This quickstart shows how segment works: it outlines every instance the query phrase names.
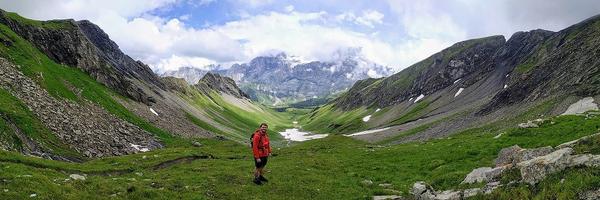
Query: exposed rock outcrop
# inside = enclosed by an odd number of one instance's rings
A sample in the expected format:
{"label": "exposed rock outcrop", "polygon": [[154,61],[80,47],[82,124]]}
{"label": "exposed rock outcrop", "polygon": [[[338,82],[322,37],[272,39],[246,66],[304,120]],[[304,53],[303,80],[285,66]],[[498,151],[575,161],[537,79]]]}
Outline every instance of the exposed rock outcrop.
{"label": "exposed rock outcrop", "polygon": [[[446,200],[455,199],[464,199],[475,196],[479,194],[489,194],[494,190],[503,186],[499,181],[503,173],[509,170],[519,170],[521,176],[519,181],[533,185],[546,178],[550,174],[557,173],[570,167],[600,167],[600,155],[585,154],[573,155],[573,149],[569,147],[559,148],[565,144],[558,146],[555,151],[553,147],[544,147],[532,149],[524,149],[516,145],[502,149],[499,153],[498,157],[495,161],[496,168],[487,167],[483,167],[475,169],[467,175],[461,184],[486,183],[483,188],[475,188],[460,190],[435,191],[432,187],[421,181],[414,183],[411,192],[416,200],[444,199]],[[579,194],[581,199],[593,199],[599,196],[597,191],[592,190]],[[572,146],[592,136],[588,136],[566,143]],[[513,181],[507,184],[517,183]]]}
{"label": "exposed rock outcrop", "polygon": [[49,57],[56,62],[81,69],[87,73],[99,82],[110,88],[114,89],[122,95],[129,97],[135,100],[149,105],[155,102],[155,94],[149,93],[144,88],[151,90],[164,89],[164,85],[158,80],[158,78],[147,65],[132,59],[119,50],[118,46],[98,27],[88,21],[60,20],[55,20],[51,21],[59,28],[38,25],[30,23],[21,23],[28,20],[13,13],[10,13],[0,10],[0,23],[7,26],[21,37],[28,41]]}
{"label": "exposed rock outcrop", "polygon": [[214,91],[221,92],[227,94],[233,95],[235,97],[240,99],[244,98],[248,99],[250,97],[245,93],[238,87],[233,79],[216,74],[212,73],[206,73],[203,78],[199,80],[195,87],[202,92],[207,95]]}

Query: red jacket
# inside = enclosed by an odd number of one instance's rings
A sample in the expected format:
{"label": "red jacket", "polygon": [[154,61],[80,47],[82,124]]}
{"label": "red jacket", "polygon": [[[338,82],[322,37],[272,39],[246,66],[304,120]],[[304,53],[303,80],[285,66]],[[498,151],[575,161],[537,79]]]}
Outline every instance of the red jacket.
{"label": "red jacket", "polygon": [[264,134],[261,133],[259,129],[254,132],[254,136],[252,140],[253,142],[253,146],[252,146],[254,158],[267,157],[271,151],[271,147],[270,147],[268,135],[266,133]]}

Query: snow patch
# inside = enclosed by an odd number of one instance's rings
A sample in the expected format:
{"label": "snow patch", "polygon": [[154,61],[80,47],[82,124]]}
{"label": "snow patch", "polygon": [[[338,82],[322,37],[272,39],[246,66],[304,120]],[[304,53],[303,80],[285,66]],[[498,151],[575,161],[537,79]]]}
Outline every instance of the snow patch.
{"label": "snow patch", "polygon": [[465,88],[461,88],[456,92],[457,93],[453,96],[456,97],[462,93],[464,89]]}
{"label": "snow patch", "polygon": [[458,82],[462,79],[459,79],[455,80],[453,84],[459,83]]}
{"label": "snow patch", "polygon": [[568,108],[562,115],[568,115],[579,114],[583,113],[587,111],[593,110],[597,110],[599,109],[596,103],[594,103],[594,101],[593,97],[586,97],[571,105]]}
{"label": "snow patch", "polygon": [[376,129],[364,131],[359,132],[347,135],[344,136],[354,136],[370,134],[383,131],[390,129],[392,127],[385,127],[387,128]]}
{"label": "snow patch", "polygon": [[505,89],[509,86],[506,85],[505,84],[503,88]]}
{"label": "snow patch", "polygon": [[504,133],[505,132],[499,134],[492,138],[496,139],[500,138]]}
{"label": "snow patch", "polygon": [[425,97],[426,96],[422,94],[416,98],[414,102],[415,103],[416,103]]}
{"label": "snow patch", "polygon": [[372,115],[369,115],[367,116],[363,118],[362,117],[363,122],[368,122],[370,119]]}
{"label": "snow patch", "polygon": [[283,132],[279,132],[285,139],[293,141],[305,141],[315,139],[319,139],[328,136],[328,134],[313,134],[309,132],[302,132],[297,129],[298,128],[295,128],[291,129],[287,129]]}
{"label": "snow patch", "polygon": [[159,116],[157,112],[152,108],[150,108],[150,111],[157,116]]}
{"label": "snow patch", "polygon": [[382,109],[378,108],[374,111],[377,112],[381,110]]}
{"label": "snow patch", "polygon": [[149,149],[145,147],[141,146],[143,145],[138,145],[130,143],[131,147],[137,150],[138,151],[142,152],[146,152],[150,150]]}

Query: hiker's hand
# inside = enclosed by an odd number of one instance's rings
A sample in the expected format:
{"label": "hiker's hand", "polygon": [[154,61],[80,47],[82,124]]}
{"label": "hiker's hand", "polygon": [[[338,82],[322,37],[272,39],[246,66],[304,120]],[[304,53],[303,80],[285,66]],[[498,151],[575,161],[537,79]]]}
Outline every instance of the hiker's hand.
{"label": "hiker's hand", "polygon": [[259,163],[261,162],[261,159],[259,158],[255,160]]}
{"label": "hiker's hand", "polygon": [[271,157],[272,155],[272,153],[269,153],[268,156]]}

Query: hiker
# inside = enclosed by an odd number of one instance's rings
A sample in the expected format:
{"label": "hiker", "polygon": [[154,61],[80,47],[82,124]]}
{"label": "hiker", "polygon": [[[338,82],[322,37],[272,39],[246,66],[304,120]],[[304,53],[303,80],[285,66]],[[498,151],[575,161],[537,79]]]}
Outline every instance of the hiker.
{"label": "hiker", "polygon": [[252,138],[251,142],[253,153],[255,165],[256,169],[255,168],[254,178],[253,182],[258,185],[260,185],[264,182],[268,182],[268,180],[263,176],[264,172],[263,170],[266,164],[267,164],[268,158],[271,154],[271,149],[267,132],[268,125],[265,123],[261,123],[258,129],[252,134]]}

